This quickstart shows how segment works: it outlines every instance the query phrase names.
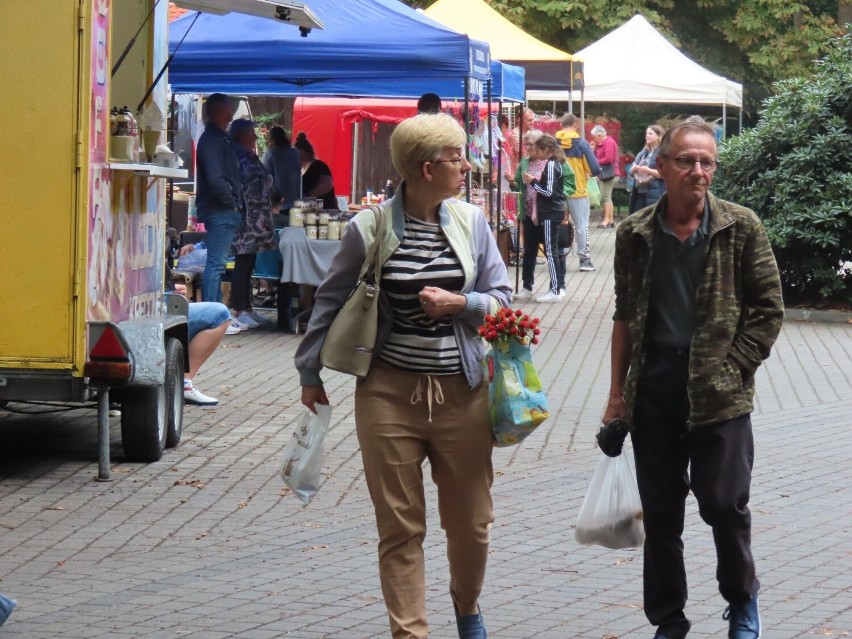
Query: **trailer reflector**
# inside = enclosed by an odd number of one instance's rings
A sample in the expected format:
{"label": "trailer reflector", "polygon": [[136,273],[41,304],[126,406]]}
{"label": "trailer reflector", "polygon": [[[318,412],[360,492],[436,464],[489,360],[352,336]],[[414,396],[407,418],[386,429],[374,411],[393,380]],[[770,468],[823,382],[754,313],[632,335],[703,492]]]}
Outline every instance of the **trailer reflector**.
{"label": "trailer reflector", "polygon": [[102,323],[90,323],[90,343],[93,344],[84,367],[84,376],[97,380],[102,380],[110,382],[127,382],[132,376],[132,364],[130,360],[128,347],[117,326],[108,322]]}

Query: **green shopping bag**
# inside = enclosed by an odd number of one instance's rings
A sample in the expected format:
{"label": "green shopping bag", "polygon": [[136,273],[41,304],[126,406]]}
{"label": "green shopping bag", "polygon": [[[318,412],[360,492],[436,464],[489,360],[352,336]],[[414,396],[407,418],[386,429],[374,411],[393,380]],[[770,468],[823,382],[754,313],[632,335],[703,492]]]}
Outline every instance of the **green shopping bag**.
{"label": "green shopping bag", "polygon": [[598,208],[601,204],[601,193],[597,178],[592,177],[588,179],[587,187],[588,195],[590,202],[590,208]]}
{"label": "green shopping bag", "polygon": [[549,415],[546,396],[531,358],[530,347],[515,340],[494,342],[484,361],[486,378],[489,384],[489,410],[493,433],[498,447],[504,447],[518,444],[533,432]]}

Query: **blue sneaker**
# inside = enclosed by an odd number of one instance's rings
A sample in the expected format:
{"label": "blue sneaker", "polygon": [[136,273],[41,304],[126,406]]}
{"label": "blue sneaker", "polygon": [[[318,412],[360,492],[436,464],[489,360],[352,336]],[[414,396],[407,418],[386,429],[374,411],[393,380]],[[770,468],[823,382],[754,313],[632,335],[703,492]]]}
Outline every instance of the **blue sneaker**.
{"label": "blue sneaker", "polygon": [[16,605],[15,601],[4,596],[5,595],[0,594],[0,626],[2,626],[9,616]]}
{"label": "blue sneaker", "polygon": [[755,596],[744,604],[728,606],[723,614],[723,619],[729,621],[729,630],[728,635],[729,639],[759,639],[761,627],[759,613],[757,596]]}
{"label": "blue sneaker", "polygon": [[458,633],[460,639],[487,639],[487,633],[484,624],[483,618],[478,606],[477,607],[478,612],[476,614],[460,616],[457,605],[453,599],[453,605],[456,618]]}

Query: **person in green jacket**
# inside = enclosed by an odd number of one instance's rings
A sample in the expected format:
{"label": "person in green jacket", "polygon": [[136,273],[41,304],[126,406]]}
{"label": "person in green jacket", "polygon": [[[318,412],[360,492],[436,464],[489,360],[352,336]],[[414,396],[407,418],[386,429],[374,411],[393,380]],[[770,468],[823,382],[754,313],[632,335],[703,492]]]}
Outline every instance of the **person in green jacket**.
{"label": "person in green jacket", "polygon": [[[630,428],[646,536],[644,548],[644,604],[646,617],[658,628],[654,639],[683,639],[691,626],[684,612],[688,594],[682,543],[686,495],[693,490],[702,519],[712,527],[718,562],[717,575],[720,592],[729,604],[722,618],[729,620],[729,639],[756,639],[761,635],[757,597],[759,586],[751,550],[751,518],[748,506],[754,451],[751,420],[755,372],[770,353],[781,327],[784,312],[778,267],[761,221],[750,209],[718,199],[708,190],[718,163],[714,130],[702,123],[684,123],[664,134],[656,166],[666,185],[666,194],[654,205],[629,216],[616,230],[615,265],[615,308],[611,348],[611,386],[601,436],[626,422]],[[602,444],[605,454],[619,455],[623,437],[615,448]]]}
{"label": "person in green jacket", "polygon": [[[534,189],[528,189],[523,181],[523,174],[529,172],[532,164],[532,172],[541,171],[544,162],[530,160],[529,151],[544,133],[538,129],[532,129],[524,134],[523,145],[527,152],[519,163],[512,184],[513,190],[520,192],[518,207],[517,223],[521,231],[521,239],[524,248],[522,266],[522,289],[515,294],[515,299],[523,300],[532,298],[536,260],[540,246],[543,240],[540,227],[532,216],[535,199]],[[570,252],[573,241],[573,227],[566,212],[558,237],[558,249],[560,256],[558,274],[560,285],[560,294],[564,297],[566,278],[565,256]],[[562,166],[563,170],[563,191],[566,198],[570,197],[576,190],[574,173],[565,161]]]}

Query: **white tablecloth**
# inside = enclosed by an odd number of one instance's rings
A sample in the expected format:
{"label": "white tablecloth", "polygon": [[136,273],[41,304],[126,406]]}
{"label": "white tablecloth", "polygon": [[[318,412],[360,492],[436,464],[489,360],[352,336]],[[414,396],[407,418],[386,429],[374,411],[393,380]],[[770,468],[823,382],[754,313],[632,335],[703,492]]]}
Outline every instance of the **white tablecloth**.
{"label": "white tablecloth", "polygon": [[281,230],[279,246],[283,261],[281,281],[317,286],[322,282],[330,267],[332,260],[340,245],[340,240],[320,240],[308,239],[303,227],[286,227]]}

